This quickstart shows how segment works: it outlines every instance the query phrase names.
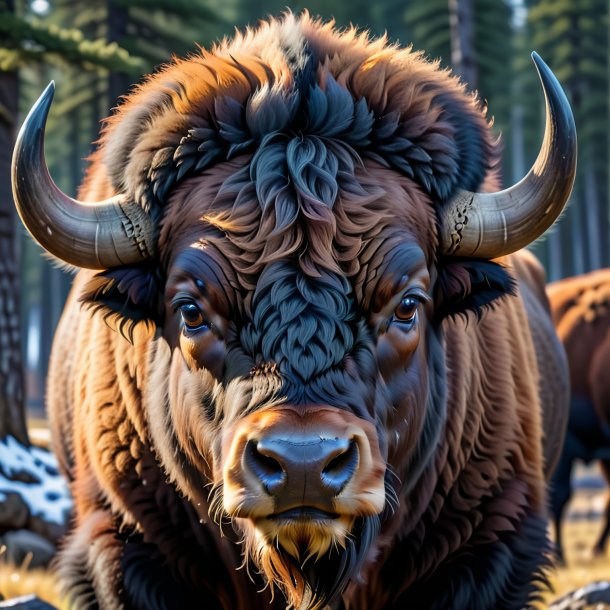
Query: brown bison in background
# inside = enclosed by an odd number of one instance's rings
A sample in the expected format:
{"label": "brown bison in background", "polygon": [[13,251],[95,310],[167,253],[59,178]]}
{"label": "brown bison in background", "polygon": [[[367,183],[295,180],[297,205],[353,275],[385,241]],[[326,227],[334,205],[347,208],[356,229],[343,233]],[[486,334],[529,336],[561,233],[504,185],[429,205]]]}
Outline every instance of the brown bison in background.
{"label": "brown bison in background", "polygon": [[[493,261],[526,245],[550,226],[568,199],[575,171],[575,133],[571,112],[560,86],[542,60],[535,58],[547,99],[548,122],[542,152],[526,179],[505,191],[477,194],[497,188],[498,147],[480,103],[453,76],[413,53],[351,31],[340,32],[305,15],[271,21],[199,55],[170,64],[129,95],[106,126],[81,194],[84,204],[61,194],[48,175],[42,153],[44,126],[53,91],[47,90],[26,121],[15,152],[14,191],[25,225],[50,253],[80,271],[56,335],[48,391],[55,447],[75,493],[76,522],[60,558],[62,575],[75,607],[114,609],[313,609],[521,609],[535,593],[548,557],[541,409],[556,408],[553,421],[564,422],[562,408],[542,400],[566,372],[553,349],[553,331],[532,275],[511,273],[511,260]],[[547,447],[558,448],[558,434],[550,431]]]}
{"label": "brown bison in background", "polygon": [[[561,535],[561,521],[565,507],[571,496],[570,480],[573,463],[577,458],[585,461],[600,460],[601,468],[605,478],[610,484],[610,269],[603,269],[579,276],[558,281],[548,285],[547,290],[558,335],[564,346],[569,363],[571,391],[571,402],[566,439],[559,463],[552,480],[551,497],[551,506],[555,521],[558,556],[563,559]],[[606,505],[603,530],[594,548],[595,554],[603,553],[610,531],[610,497]]]}

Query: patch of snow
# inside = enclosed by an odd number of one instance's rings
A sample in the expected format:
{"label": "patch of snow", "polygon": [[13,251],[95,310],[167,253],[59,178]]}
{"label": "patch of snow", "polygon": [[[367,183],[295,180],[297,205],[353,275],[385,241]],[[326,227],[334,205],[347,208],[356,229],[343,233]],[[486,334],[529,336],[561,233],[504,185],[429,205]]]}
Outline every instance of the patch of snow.
{"label": "patch of snow", "polygon": [[[72,506],[72,502],[66,482],[59,472],[55,456],[51,453],[34,446],[27,448],[22,445],[12,435],[0,440],[0,500],[6,500],[6,493],[13,492],[18,493],[28,506],[31,514],[39,517],[46,521],[61,524],[65,523]],[[10,480],[12,476],[25,471],[37,482],[28,483],[21,481]]]}

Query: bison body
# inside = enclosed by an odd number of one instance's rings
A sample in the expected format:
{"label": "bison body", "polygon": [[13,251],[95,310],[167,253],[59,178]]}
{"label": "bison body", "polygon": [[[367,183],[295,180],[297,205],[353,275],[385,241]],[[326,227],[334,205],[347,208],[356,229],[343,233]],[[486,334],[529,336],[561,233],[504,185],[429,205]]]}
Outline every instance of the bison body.
{"label": "bison body", "polygon": [[[579,276],[558,281],[548,285],[547,290],[558,335],[564,346],[569,363],[571,391],[570,411],[564,448],[551,485],[551,506],[555,521],[558,556],[563,560],[563,552],[561,536],[561,522],[565,508],[572,494],[571,483],[572,468],[575,460],[591,461],[599,459],[604,477],[610,483],[610,355],[610,269],[603,269]],[[602,531],[594,547],[594,553],[603,553],[610,531],[610,498],[604,512],[604,523]]]}
{"label": "bison body", "polygon": [[74,607],[133,610],[298,608],[519,610],[531,600],[548,559],[545,520],[545,462],[555,461],[566,412],[554,398],[567,374],[543,300],[539,265],[521,255],[502,258],[543,233],[565,204],[574,177],[575,135],[569,106],[550,70],[536,57],[551,114],[542,152],[531,174],[516,186],[497,192],[498,147],[479,103],[457,80],[417,54],[300,16],[286,15],[187,60],[174,62],[130,94],[107,124],[81,194],[89,206],[61,194],[41,165],[41,135],[51,94],[47,91],[26,122],[15,153],[14,187],[20,213],[34,237],[59,259],[80,268],[54,344],[48,393],[54,443],[75,496],[76,522],[60,556],[60,568]]}
{"label": "bison body", "polygon": [[[345,594],[346,607],[357,609],[447,608],[456,609],[522,608],[536,588],[548,558],[540,406],[545,407],[556,432],[548,437],[549,460],[556,462],[567,415],[564,395],[541,406],[537,384],[560,389],[567,376],[544,303],[537,299],[541,286],[523,273],[532,263],[519,261],[517,267],[522,271],[518,297],[504,298],[478,321],[466,315],[445,320],[440,327],[426,329],[428,353],[422,368],[428,370],[431,395],[408,399],[429,402],[416,431],[410,430],[419,414],[388,411],[383,431],[391,474],[386,476],[393,490],[385,518],[365,535],[373,536],[362,571],[364,582],[351,583]],[[102,608],[161,608],[284,609],[287,603],[277,593],[274,600],[244,553],[230,522],[208,503],[209,490],[202,482],[196,502],[181,496],[179,484],[190,474],[188,461],[171,462],[171,480],[157,455],[175,452],[173,435],[188,434],[187,422],[168,420],[171,385],[180,383],[176,369],[183,366],[180,353],[173,356],[165,344],[135,334],[133,346],[108,326],[102,315],[83,311],[77,297],[90,279],[85,271],[79,275],[59,327],[53,356],[48,398],[55,446],[73,477],[78,520],[61,557],[62,575],[83,608],[95,593]],[[333,582],[342,568],[322,557],[318,563],[331,573],[321,575]],[[192,401],[201,400],[200,379],[195,388],[175,388],[179,392],[195,391]],[[128,604],[113,580],[121,573]],[[527,331],[528,325],[538,328],[538,349]],[[100,589],[91,574],[107,579],[107,589]],[[204,417],[205,405],[183,417]],[[537,365],[538,353],[547,366],[541,372]],[[73,349],[73,345],[94,345],[96,349]],[[109,506],[100,510],[100,492]],[[410,444],[417,446],[409,456],[404,448]],[[207,602],[200,606],[203,589]]]}

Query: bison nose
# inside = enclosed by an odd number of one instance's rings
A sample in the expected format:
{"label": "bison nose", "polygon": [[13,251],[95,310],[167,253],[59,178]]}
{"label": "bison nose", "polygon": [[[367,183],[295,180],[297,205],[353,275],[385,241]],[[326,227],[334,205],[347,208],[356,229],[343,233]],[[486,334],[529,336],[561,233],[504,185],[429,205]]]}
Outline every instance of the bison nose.
{"label": "bison nose", "polygon": [[244,466],[259,479],[266,492],[275,497],[280,504],[291,504],[295,502],[302,504],[316,504],[320,501],[329,500],[340,494],[355,474],[359,458],[357,442],[346,438],[323,438],[319,436],[283,436],[270,435],[257,440],[248,441],[244,454]]}

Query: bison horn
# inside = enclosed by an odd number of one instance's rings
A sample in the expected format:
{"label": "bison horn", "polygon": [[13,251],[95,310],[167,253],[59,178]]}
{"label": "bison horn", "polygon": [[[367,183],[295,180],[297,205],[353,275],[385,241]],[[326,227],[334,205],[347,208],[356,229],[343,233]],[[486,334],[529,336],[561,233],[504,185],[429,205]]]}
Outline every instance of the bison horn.
{"label": "bison horn", "polygon": [[44,155],[44,130],[54,91],[54,85],[52,81],[42,94],[28,115],[17,138],[12,165],[12,179],[14,199],[21,219],[33,238],[46,250],[59,259],[74,266],[95,269],[103,269],[142,261],[151,257],[154,251],[153,226],[150,218],[138,204],[121,195],[96,203],[81,202],[71,198],[60,190],[49,175]]}
{"label": "bison horn", "polygon": [[509,254],[531,243],[547,230],[561,213],[569,198],[575,178],[577,152],[576,131],[572,112],[564,92],[553,73],[536,53],[531,53],[538,72],[546,98],[546,126],[542,146],[534,165],[520,182],[502,191],[494,193],[474,193],[460,190],[440,212],[440,249],[444,254],[478,258],[492,258]]}

